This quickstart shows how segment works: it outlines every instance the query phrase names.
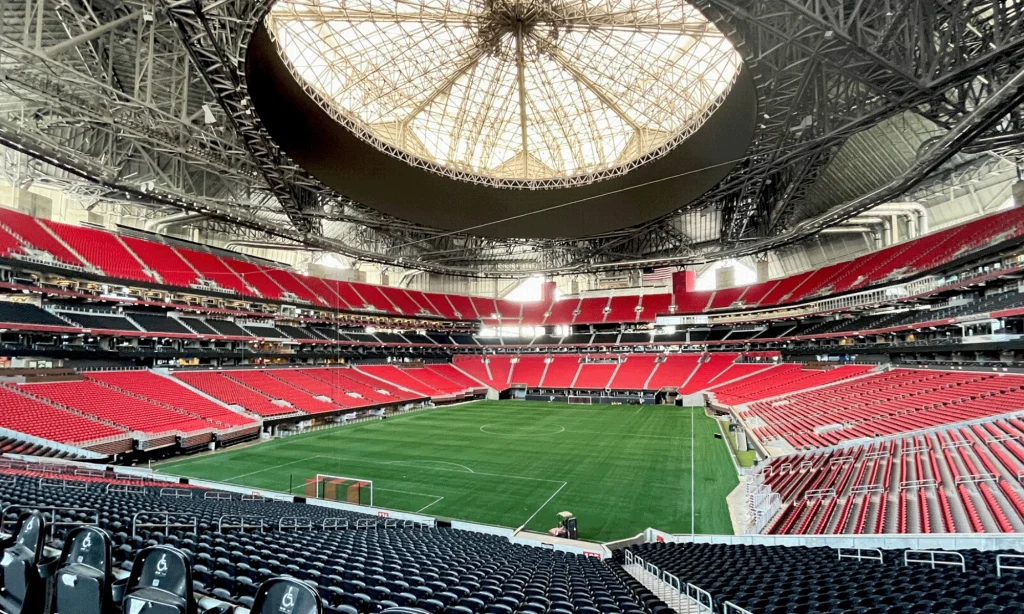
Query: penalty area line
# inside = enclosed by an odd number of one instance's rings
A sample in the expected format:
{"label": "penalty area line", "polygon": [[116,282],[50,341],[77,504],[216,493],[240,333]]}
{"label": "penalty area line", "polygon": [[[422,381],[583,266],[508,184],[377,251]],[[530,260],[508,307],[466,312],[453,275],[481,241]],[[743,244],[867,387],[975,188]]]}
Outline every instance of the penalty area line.
{"label": "penalty area line", "polygon": [[556,491],[524,522],[520,528],[521,529],[527,526],[532,519],[538,515],[550,502],[555,496],[560,493],[563,488],[568,484],[563,481]]}
{"label": "penalty area line", "polygon": [[308,457],[302,459],[273,466],[247,473],[220,480],[221,481],[230,483],[234,480],[269,471],[283,467],[308,461],[322,457],[322,455],[316,455]]}
{"label": "penalty area line", "polygon": [[436,500],[430,503],[416,511],[416,513],[418,513],[422,512],[428,508],[439,502],[445,498],[446,497],[440,496],[436,499]]}

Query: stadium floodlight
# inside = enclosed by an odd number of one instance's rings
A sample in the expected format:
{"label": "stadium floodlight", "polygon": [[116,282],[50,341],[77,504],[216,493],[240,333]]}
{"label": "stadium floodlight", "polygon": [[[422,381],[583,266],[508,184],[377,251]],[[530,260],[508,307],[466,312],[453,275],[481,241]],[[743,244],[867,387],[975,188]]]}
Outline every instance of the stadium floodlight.
{"label": "stadium floodlight", "polygon": [[649,0],[279,0],[267,16],[267,29],[294,77],[321,107],[362,139],[394,157],[447,176],[502,187],[563,187],[581,185],[621,174],[665,154],[696,131],[724,101],[740,71],[741,57],[721,31],[694,7],[682,1]]}

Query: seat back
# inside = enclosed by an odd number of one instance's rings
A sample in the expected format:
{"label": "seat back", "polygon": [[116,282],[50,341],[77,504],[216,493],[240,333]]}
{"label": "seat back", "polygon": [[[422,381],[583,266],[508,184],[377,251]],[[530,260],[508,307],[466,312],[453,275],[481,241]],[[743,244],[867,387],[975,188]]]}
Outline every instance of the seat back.
{"label": "seat back", "polygon": [[110,536],[107,532],[96,527],[88,526],[75,528],[67,536],[56,575],[54,594],[54,613],[59,614],[105,614],[112,611],[111,587],[112,583],[112,549]]}
{"label": "seat back", "polygon": [[37,511],[30,511],[21,515],[15,527],[13,543],[4,550],[0,562],[0,610],[12,614],[38,611],[42,607],[45,591],[45,581],[41,578],[38,567],[42,557],[45,543],[45,522],[43,516]]}
{"label": "seat back", "polygon": [[197,608],[192,589],[191,568],[186,555],[178,549],[164,545],[145,548],[136,556],[125,590],[123,609],[124,614],[137,614],[143,611],[147,614],[196,614]]}
{"label": "seat back", "polygon": [[292,578],[280,577],[267,580],[259,587],[250,610],[250,614],[323,614],[323,605],[319,594],[312,587],[305,583]]}

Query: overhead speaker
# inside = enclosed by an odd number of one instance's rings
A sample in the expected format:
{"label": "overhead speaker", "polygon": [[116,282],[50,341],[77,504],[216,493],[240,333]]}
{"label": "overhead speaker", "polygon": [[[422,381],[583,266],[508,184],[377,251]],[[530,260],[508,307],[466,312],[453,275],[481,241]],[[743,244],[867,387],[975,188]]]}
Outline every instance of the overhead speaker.
{"label": "overhead speaker", "polygon": [[1018,180],[1011,186],[1011,192],[1015,208],[1018,207],[1024,206],[1024,181]]}

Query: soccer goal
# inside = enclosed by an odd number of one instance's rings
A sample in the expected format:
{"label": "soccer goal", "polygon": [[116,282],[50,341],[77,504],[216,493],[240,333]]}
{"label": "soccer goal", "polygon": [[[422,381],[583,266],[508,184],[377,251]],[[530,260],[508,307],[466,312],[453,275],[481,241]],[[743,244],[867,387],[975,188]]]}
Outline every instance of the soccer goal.
{"label": "soccer goal", "polygon": [[348,503],[358,505],[373,506],[373,481],[368,479],[322,474],[318,474],[313,478],[306,479],[305,492],[307,497]]}
{"label": "soccer goal", "polygon": [[568,404],[580,404],[589,405],[593,404],[593,398],[589,396],[568,396]]}

